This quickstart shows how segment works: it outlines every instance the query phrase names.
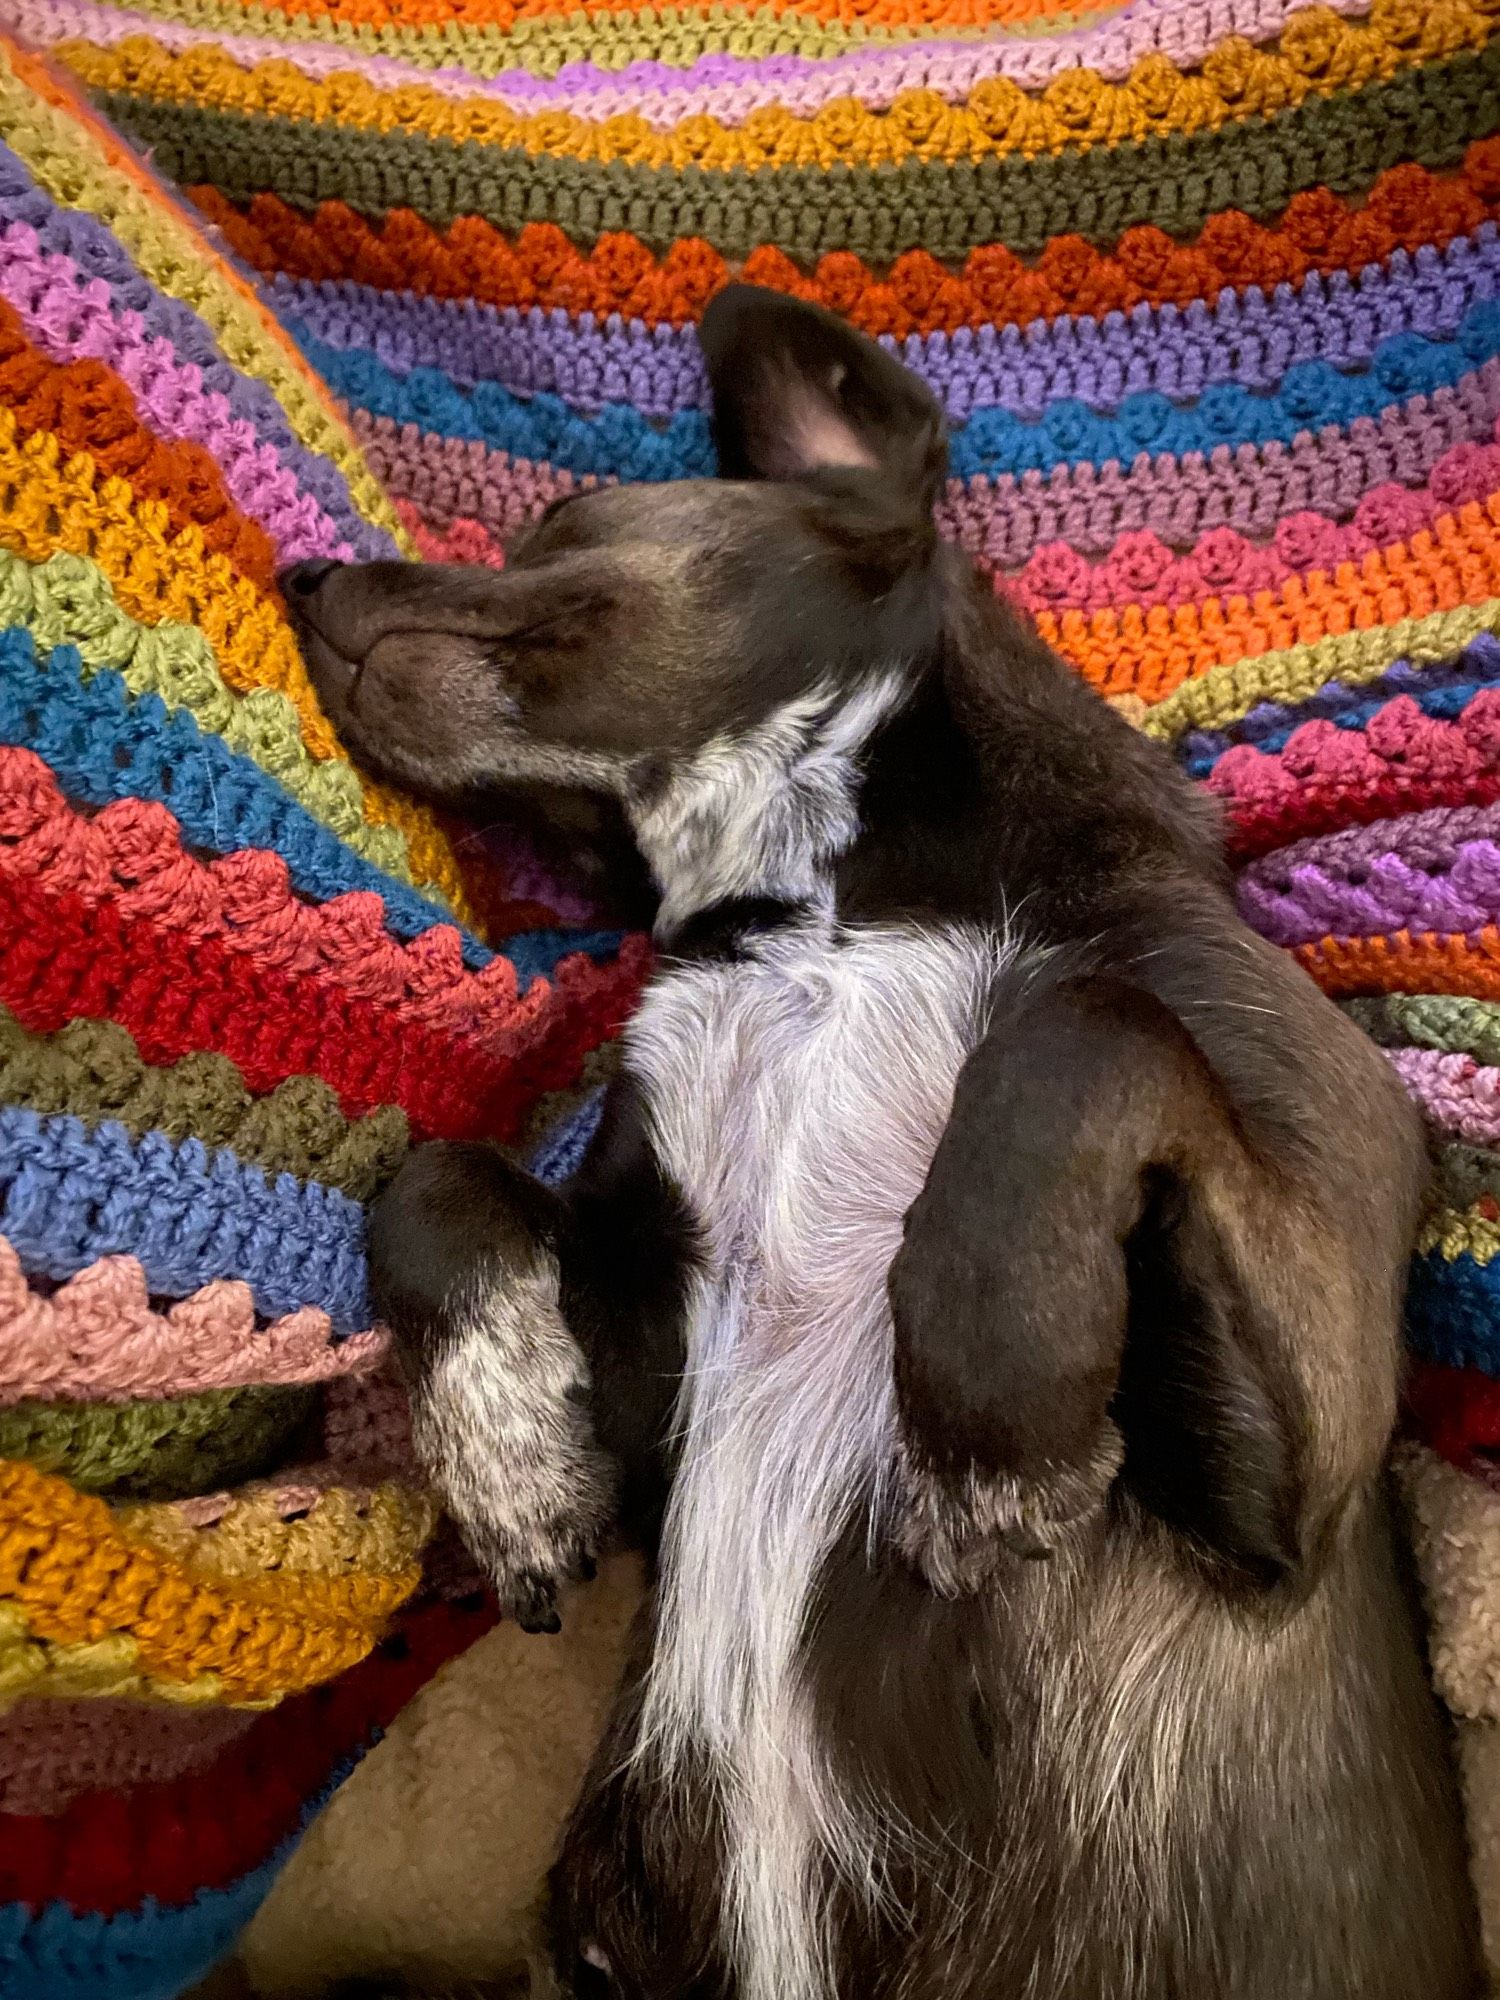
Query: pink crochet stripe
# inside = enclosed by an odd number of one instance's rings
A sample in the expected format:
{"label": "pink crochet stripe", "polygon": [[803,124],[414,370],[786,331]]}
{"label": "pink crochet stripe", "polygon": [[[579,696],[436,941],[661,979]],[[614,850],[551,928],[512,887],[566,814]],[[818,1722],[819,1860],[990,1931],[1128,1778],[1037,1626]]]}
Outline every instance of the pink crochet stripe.
{"label": "pink crochet stripe", "polygon": [[1500,1142],[1500,1069],[1478,1064],[1467,1054],[1408,1048],[1384,1051],[1406,1088],[1429,1120],[1442,1132],[1469,1144],[1491,1148]]}
{"label": "pink crochet stripe", "polygon": [[[1418,492],[1390,483],[1363,496],[1352,522],[1344,525],[1307,510],[1279,521],[1269,545],[1259,544],[1229,527],[1211,529],[1185,553],[1177,556],[1150,528],[1125,533],[1102,560],[1092,564],[1062,541],[1037,550],[1017,576],[1006,580],[1007,593],[1029,613],[1103,610],[1129,603],[1174,606],[1280,589],[1291,576],[1333,571],[1341,562],[1358,563],[1367,553],[1407,541],[1453,509],[1439,504],[1430,486]],[[412,502],[401,501],[397,508],[425,560],[501,567],[504,550],[481,520],[459,516],[444,530],[428,525]],[[1465,499],[1481,500],[1500,488],[1500,445],[1457,447],[1440,462],[1439,473],[1455,460],[1444,490],[1462,489]]]}
{"label": "pink crochet stripe", "polygon": [[1172,549],[1189,549],[1210,531],[1226,527],[1252,540],[1268,539],[1285,516],[1307,512],[1347,522],[1370,491],[1393,484],[1416,488],[1430,482],[1440,508],[1450,510],[1489,480],[1500,409],[1500,360],[1490,360],[1457,384],[1339,428],[1300,434],[1292,444],[1220,446],[1210,454],[1139,456],[1131,463],[1079,464],[1042,472],[950,482],[938,512],[941,527],[987,567],[1008,572],[1020,569],[1041,545],[1060,542],[1094,559],[1108,553],[1123,534],[1148,530]]}
{"label": "pink crochet stripe", "polygon": [[89,358],[104,362],[133,391],[142,420],[162,439],[195,442],[211,453],[239,510],[265,527],[283,563],[322,555],[348,561],[355,553],[333,522],[247,422],[234,416],[225,395],[205,392],[199,367],[179,362],[168,339],[149,336],[139,311],[114,311],[107,281],[90,277],[69,258],[42,251],[35,229],[21,223],[0,229],[0,293],[17,312],[30,339],[55,364]]}
{"label": "pink crochet stripe", "polygon": [[458,929],[440,923],[403,946],[384,929],[384,903],[374,891],[351,892],[314,906],[294,895],[285,861],[273,850],[247,849],[204,863],[185,848],[176,818],[160,803],[137,799],[115,800],[90,819],[72,810],[45,761],[25,747],[0,747],[0,875],[45,881],[51,893],[74,893],[93,905],[112,901],[125,917],[145,918],[200,939],[214,937],[261,968],[328,981],[346,997],[411,1023],[497,1049],[547,1002],[547,983],[536,980],[523,1000],[511,962],[498,955],[478,973],[464,968]]}
{"label": "pink crochet stripe", "polygon": [[[1317,515],[1334,524],[1361,518],[1361,503],[1385,509],[1390,488],[1430,486],[1436,509],[1443,513],[1500,487],[1497,426],[1500,422],[1500,360],[1491,360],[1458,383],[1347,427],[1301,434],[1292,445],[1220,447],[1211,454],[1140,456],[1131,463],[1063,465],[1052,472],[950,481],[938,511],[939,526],[988,569],[1013,574],[1049,545],[1062,544],[1093,560],[1108,555],[1124,535],[1150,533],[1169,550],[1189,550],[1214,531],[1227,529],[1247,541],[1265,542],[1288,515]],[[449,439],[354,410],[349,421],[374,470],[396,498],[412,504],[428,532],[445,537],[458,519],[473,523],[500,543],[558,498],[592,482],[545,463],[519,459],[475,441]]]}
{"label": "pink crochet stripe", "polygon": [[1490,806],[1431,811],[1300,841],[1249,864],[1236,879],[1236,893],[1242,915],[1264,936],[1286,947],[1313,942],[1325,936],[1375,936],[1397,932],[1470,933],[1500,920],[1500,808]]}
{"label": "pink crochet stripe", "polygon": [[[554,79],[537,78],[517,69],[484,79],[459,68],[428,68],[389,57],[359,57],[358,73],[379,88],[421,85],[456,100],[496,100],[530,112],[557,105],[580,117],[602,120],[627,111],[661,131],[697,114],[737,127],[771,98],[799,116],[811,116],[830,102],[853,97],[873,111],[887,110],[900,92],[924,88],[955,105],[965,103],[977,82],[1000,76],[1038,92],[1063,72],[1084,65],[1111,81],[1124,82],[1136,61],[1161,52],[1187,71],[1196,68],[1213,48],[1232,35],[1260,45],[1274,41],[1307,0],[1190,0],[1178,6],[1140,0],[1136,6],[1078,34],[1012,41],[926,42],[865,50],[825,60],[711,58],[683,70],[644,60],[612,74],[585,63],[570,64]],[[11,0],[9,18],[36,42],[53,43],[77,36],[110,47],[134,35],[147,35],[176,52],[200,46],[203,31],[186,24],[78,0]],[[248,35],[215,37],[215,45],[244,67],[278,60],[317,80],[351,72],[357,59],[339,44]],[[1368,13],[1368,0],[1333,0],[1332,11],[1351,17]]]}
{"label": "pink crochet stripe", "polygon": [[428,528],[416,507],[410,501],[396,501],[396,509],[424,561],[463,564],[499,568],[504,566],[504,552],[499,543],[481,522],[467,517],[455,517],[446,530]]}
{"label": "pink crochet stripe", "polygon": [[47,1818],[62,1813],[74,1798],[91,1791],[121,1792],[141,1784],[165,1782],[207,1765],[256,1721],[256,1711],[219,1706],[195,1708],[101,1697],[82,1700],[24,1699],[0,1714],[0,1812]]}
{"label": "pink crochet stripe", "polygon": [[258,1328],[249,1286],[233,1279],[213,1282],[159,1314],[152,1309],[145,1274],[136,1258],[122,1255],[103,1257],[48,1294],[31,1289],[12,1244],[0,1235],[0,1405],[34,1398],[109,1401],[163,1398],[235,1386],[312,1384],[375,1368],[389,1349],[389,1335],[377,1328],[332,1344],[327,1314],[309,1307]]}
{"label": "pink crochet stripe", "polygon": [[1401,812],[1493,803],[1500,789],[1496,774],[1500,750],[1500,690],[1486,689],[1476,694],[1456,720],[1427,716],[1410,696],[1400,695],[1378,708],[1361,730],[1346,730],[1327,720],[1312,720],[1295,729],[1281,750],[1269,753],[1249,744],[1234,745],[1219,758],[1207,780],[1207,788],[1225,800],[1235,826],[1249,836],[1253,851],[1262,853],[1290,839],[1353,824],[1366,825]]}
{"label": "pink crochet stripe", "polygon": [[[1180,555],[1150,528],[1123,533],[1105,557],[1092,564],[1063,541],[1038,549],[1006,587],[1029,613],[1114,610],[1195,604],[1281,590],[1292,577],[1334,572],[1341,563],[1359,564],[1367,554],[1405,543],[1454,511],[1455,501],[1439,502],[1432,484],[1416,492],[1390,482],[1365,494],[1346,525],[1310,509],[1292,513],[1278,522],[1268,543],[1259,543],[1231,527],[1211,528]],[[1500,445],[1455,447],[1440,460],[1433,479],[1446,492],[1462,489],[1465,501],[1483,501],[1500,488]]]}

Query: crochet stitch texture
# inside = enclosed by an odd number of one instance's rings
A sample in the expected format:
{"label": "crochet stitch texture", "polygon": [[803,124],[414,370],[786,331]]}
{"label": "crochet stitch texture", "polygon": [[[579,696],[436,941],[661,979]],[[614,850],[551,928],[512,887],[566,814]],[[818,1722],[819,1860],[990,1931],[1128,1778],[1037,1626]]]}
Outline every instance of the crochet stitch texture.
{"label": "crochet stitch texture", "polygon": [[[498,563],[505,536],[579,483],[712,469],[696,319],[731,275],[818,299],[894,345],[945,403],[954,461],[939,520],[1084,675],[1224,802],[1246,918],[1293,953],[1378,1039],[1427,1118],[1439,1162],[1410,1287],[1413,1430],[1472,1476],[1493,1481],[1500,1425],[1500,19],[1495,0],[1134,0],[1065,12],[1043,0],[287,0],[4,0],[6,15],[56,51],[233,248],[337,401],[416,550],[433,558]],[[231,1297],[187,1238],[118,1243],[97,1197],[33,1226],[35,1278],[0,1264],[0,1309],[27,1329],[0,1400],[47,1448],[102,1470],[125,1464],[137,1432],[48,1414],[210,1393],[306,1391],[323,1329],[359,1318],[334,1222],[386,1173],[409,1133],[520,1129],[529,1095],[562,1075],[488,1057],[464,1024],[515,1002],[472,938],[433,946],[434,895],[456,893],[406,806],[356,782],[319,730],[297,662],[258,621],[268,557],[257,523],[308,550],[369,532],[287,426],[271,438],[259,379],[214,377],[211,418],[183,385],[205,359],[175,297],[123,298],[118,243],[91,212],[58,229],[20,184],[0,257],[0,492],[19,522],[0,549],[0,739],[33,755],[10,765],[0,922],[59,941],[0,995],[0,1071],[26,1173],[132,1190],[213,1182],[223,1230],[246,1243]],[[351,1369],[324,1383],[324,1435],[367,1455],[400,1415]],[[110,1671],[199,1715],[208,1659],[172,1664],[125,1631]],[[144,578],[119,541],[148,493],[184,557]],[[54,1738],[18,1798],[76,1813]],[[319,1232],[295,1310],[268,1234]],[[106,1692],[73,1636],[56,1632],[37,1671]],[[379,1019],[338,1004],[342,952],[381,993]],[[274,1312],[275,1366],[246,1375],[247,1332]],[[110,1703],[96,1768],[120,1769],[118,1705]],[[188,1785],[181,1754],[152,1739],[163,1785]],[[578,1154],[573,1125],[540,1156],[559,1175]],[[1448,1691],[1465,1720],[1494,1725],[1500,1710]],[[183,1293],[164,1307],[152,1273],[169,1262]],[[92,1333],[105,1299],[123,1327],[115,1343]]]}
{"label": "crochet stitch texture", "polygon": [[[571,897],[502,855],[463,868],[433,815],[354,771],[317,707],[275,586],[279,566],[303,556],[392,557],[414,546],[320,382],[200,225],[40,60],[0,35],[0,1990],[14,2000],[167,2000],[210,1968],[254,1909],[309,1814],[425,1675],[487,1622],[450,1558],[423,1572],[436,1521],[405,1444],[404,1405],[365,1300],[363,1210],[418,1138],[469,1133],[528,1142],[589,1079],[584,1060],[613,1033],[641,973],[640,943],[581,926]],[[583,1132],[564,1120],[541,1165],[564,1172]]]}

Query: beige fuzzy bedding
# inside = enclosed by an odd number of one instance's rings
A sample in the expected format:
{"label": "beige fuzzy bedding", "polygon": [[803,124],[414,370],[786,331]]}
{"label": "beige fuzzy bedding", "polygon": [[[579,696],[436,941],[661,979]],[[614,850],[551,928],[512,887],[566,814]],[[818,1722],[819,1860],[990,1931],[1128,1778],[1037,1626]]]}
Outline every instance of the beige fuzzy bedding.
{"label": "beige fuzzy bedding", "polygon": [[[584,1768],[621,1666],[628,1626],[640,1593],[639,1569],[630,1559],[618,1559],[571,1599],[560,1637],[530,1637],[509,1624],[493,1631],[426,1686],[313,1826],[244,1939],[239,1967],[254,1994],[296,2000],[321,1994],[338,1978],[395,1973],[420,1983],[521,1974],[536,1940],[537,1912],[553,1844]],[[1455,1715],[1488,1958],[1500,1975],[1500,1616],[1500,1494],[1413,1446],[1398,1461],[1434,1628],[1433,1669],[1438,1689]]]}

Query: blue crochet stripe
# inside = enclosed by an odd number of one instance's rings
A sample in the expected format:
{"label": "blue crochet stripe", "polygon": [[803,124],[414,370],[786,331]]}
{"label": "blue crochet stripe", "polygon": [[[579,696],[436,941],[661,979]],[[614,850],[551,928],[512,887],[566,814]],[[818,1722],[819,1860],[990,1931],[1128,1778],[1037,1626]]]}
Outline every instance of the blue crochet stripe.
{"label": "blue crochet stripe", "polygon": [[[0,632],[0,743],[32,748],[48,763],[69,798],[97,809],[116,799],[135,797],[165,803],[175,815],[188,845],[219,856],[248,848],[273,849],[286,861],[297,894],[319,903],[354,890],[374,891],[382,897],[389,930],[407,941],[441,924],[454,925],[453,915],[356,854],[249,758],[242,756],[183,709],[170,710],[156,694],[134,697],[119,672],[109,669],[89,673],[78,650],[69,644],[41,654],[29,629],[15,625]],[[461,930],[464,962],[477,971],[494,956],[474,935]]]}
{"label": "blue crochet stripe", "polygon": [[311,1305],[325,1309],[337,1333],[368,1327],[362,1207],[338,1190],[284,1173],[272,1180],[225,1148],[208,1149],[196,1138],[178,1142],[155,1130],[136,1140],[115,1120],[89,1126],[74,1116],[0,1107],[0,1232],[9,1238],[28,1274],[62,1281],[104,1255],[129,1254],[140,1260],[152,1293],[182,1298],[214,1279],[239,1278],[249,1285],[257,1311],[269,1318]]}
{"label": "blue crochet stripe", "polygon": [[563,1120],[547,1132],[534,1150],[529,1163],[530,1171],[549,1186],[560,1186],[572,1177],[581,1164],[600,1122],[606,1091],[602,1086],[588,1094],[580,1105]]}
{"label": "blue crochet stripe", "polygon": [[214,1970],[254,1915],[311,1822],[384,1732],[377,1728],[341,1761],[302,1809],[297,1828],[261,1864],[226,1886],[202,1891],[187,1905],[162,1907],[153,1900],[112,1916],[78,1910],[56,1900],[38,1911],[23,1903],[0,1904],[0,1993],[8,2000],[175,2000]]}
{"label": "blue crochet stripe", "polygon": [[1326,720],[1350,731],[1364,729],[1378,709],[1399,696],[1411,697],[1429,716],[1451,720],[1461,715],[1475,695],[1500,683],[1500,641],[1485,633],[1453,661],[1422,667],[1408,661],[1399,662],[1376,680],[1356,688],[1340,682],[1329,682],[1299,704],[1261,703],[1225,731],[1193,730],[1184,735],[1176,749],[1179,760],[1189,776],[1203,780],[1229,748],[1248,743],[1269,754],[1281,750],[1297,728],[1312,720]]}
{"label": "blue crochet stripe", "polygon": [[[1407,331],[1450,338],[1470,306],[1500,293],[1500,235],[1488,220],[1475,231],[1413,257],[1402,248],[1357,274],[1313,272],[1295,286],[1225,288],[1213,302],[1146,304],[1108,314],[879,336],[880,343],[926,381],[954,423],[995,405],[1032,420],[1065,393],[1107,413],[1125,392],[1153,386],[1180,400],[1220,381],[1265,393],[1298,363],[1322,358],[1344,371],[1366,367],[1381,343]],[[343,353],[369,353],[398,375],[435,369],[463,391],[493,380],[520,397],[550,392],[585,416],[612,402],[629,403],[653,423],[711,403],[696,327],[556,307],[498,308],[482,301],[418,295],[340,279],[300,279],[279,272],[266,287],[277,316]]]}
{"label": "blue crochet stripe", "polygon": [[[89,674],[76,647],[62,646],[40,655],[32,632],[20,626],[0,630],[0,743],[32,748],[47,762],[68,798],[97,810],[114,799],[136,797],[165,803],[176,817],[188,845],[206,853],[225,854],[249,848],[275,850],[286,862],[295,892],[318,904],[350,891],[373,891],[383,899],[388,929],[401,940],[411,940],[440,924],[458,929],[465,965],[480,970],[496,955],[447,911],[355,853],[252,761],[200,726],[187,710],[170,711],[157,695],[134,696],[114,669]],[[578,952],[600,960],[619,951],[621,931],[554,928],[512,934],[503,944],[523,990],[536,977],[551,977],[560,959]]]}
{"label": "blue crochet stripe", "polygon": [[[1370,369],[1346,375],[1322,360],[1290,367],[1276,395],[1261,395],[1232,384],[1211,386],[1184,409],[1155,391],[1125,397],[1112,414],[1097,413],[1075,398],[1057,402],[1035,423],[995,408],[978,412],[951,435],[950,468],[959,477],[1018,475],[1073,462],[1130,464],[1137,455],[1208,453],[1221,445],[1288,443],[1300,432],[1350,424],[1460,380],[1500,352],[1500,304],[1488,300],[1469,309],[1451,341],[1402,332],[1379,345]],[[339,352],[293,320],[287,326],[311,364],[348,405],[377,417],[587,474],[631,480],[659,480],[711,474],[715,462],[705,413],[682,411],[655,427],[628,405],[608,404],[596,418],[582,418],[552,393],[521,399],[494,382],[465,393],[437,369],[417,369],[399,376],[368,352]]]}
{"label": "blue crochet stripe", "polygon": [[1406,1306],[1407,1337],[1412,1351],[1424,1360],[1453,1368],[1470,1367],[1500,1379],[1500,1258],[1485,1266],[1462,1254],[1450,1261],[1436,1250],[1413,1259]]}

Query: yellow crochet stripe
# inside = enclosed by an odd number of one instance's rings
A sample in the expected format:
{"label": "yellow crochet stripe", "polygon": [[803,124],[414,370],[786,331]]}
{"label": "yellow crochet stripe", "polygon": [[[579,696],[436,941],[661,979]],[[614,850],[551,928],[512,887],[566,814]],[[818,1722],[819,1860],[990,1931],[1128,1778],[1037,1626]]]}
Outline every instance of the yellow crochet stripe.
{"label": "yellow crochet stripe", "polygon": [[[337,738],[318,704],[295,641],[275,606],[204,544],[199,530],[191,524],[173,535],[164,503],[142,502],[125,479],[102,477],[87,453],[65,458],[54,435],[38,432],[18,441],[14,412],[0,409],[0,546],[37,565],[62,552],[91,564],[122,613],[146,627],[190,627],[198,633],[225,686],[239,695],[272,692],[291,709],[302,742],[311,756],[324,762],[343,761]],[[367,818],[403,834],[414,878],[437,886],[454,910],[464,909],[464,893],[452,851],[427,811],[399,793],[352,773]]]}
{"label": "yellow crochet stripe", "polygon": [[1221,729],[1243,718],[1257,702],[1298,703],[1332,680],[1358,687],[1378,678],[1399,659],[1408,658],[1418,665],[1435,665],[1453,657],[1481,633],[1500,632],[1500,598],[1366,630],[1337,634],[1319,641],[1219,666],[1183,684],[1142,715],[1130,714],[1142,731],[1160,742],[1170,742],[1190,728]]}
{"label": "yellow crochet stripe", "polygon": [[416,552],[388,498],[368,470],[328,396],[303,365],[287,337],[241,281],[212,255],[190,224],[150,184],[142,184],[125,148],[57,96],[57,85],[40,66],[0,37],[0,131],[39,185],[60,204],[87,212],[105,223],[144,274],[164,293],[191,308],[208,326],[229,363],[271,389],[300,443],[330,460],[343,475],[353,501],[367,520],[389,533],[408,556]]}
{"label": "yellow crochet stripe", "polygon": [[116,1508],[114,1524],[125,1541],[167,1557],[197,1578],[228,1581],[262,1578],[363,1576],[399,1579],[417,1562],[437,1522],[437,1505],[428,1495],[390,1482],[369,1491],[336,1486],[319,1495],[308,1510],[285,1520],[276,1490],[251,1491],[234,1498],[211,1527],[195,1527],[183,1506],[170,1502]]}
{"label": "yellow crochet stripe", "polygon": [[1500,1252],[1500,1222],[1490,1218],[1476,1206],[1465,1210],[1441,1210],[1423,1225],[1417,1245],[1419,1253],[1439,1252],[1446,1261],[1452,1262],[1461,1256],[1467,1256],[1480,1266],[1487,1266]]}
{"label": "yellow crochet stripe", "polygon": [[559,110],[524,116],[490,100],[457,100],[421,85],[383,91],[352,72],[323,83],[278,60],[245,70],[217,46],[175,54],[147,36],[132,37],[111,51],[73,40],[58,47],[89,87],[252,115],[422,135],[567,159],[681,171],[895,165],[913,159],[953,162],[1014,153],[1030,156],[1208,130],[1390,77],[1405,66],[1484,46],[1495,26],[1468,0],[1377,0],[1368,22],[1346,21],[1319,5],[1291,17],[1276,48],[1260,50],[1240,36],[1210,52],[1195,76],[1159,53],[1141,59],[1118,86],[1083,67],[1059,75],[1035,98],[1007,78],[985,78],[959,108],[926,89],[901,93],[887,112],[873,112],[847,98],[802,119],[782,106],[767,106],[734,128],[706,115],[688,116],[664,134],[633,113],[593,122]]}
{"label": "yellow crochet stripe", "polygon": [[235,1705],[259,1705],[328,1681],[369,1653],[390,1616],[415,1588],[421,1573],[415,1562],[389,1576],[320,1573],[204,1578],[178,1560],[129,1539],[104,1502],[78,1493],[65,1481],[16,1461],[0,1462],[0,1694],[136,1692],[195,1703],[215,1699]]}
{"label": "yellow crochet stripe", "polygon": [[[227,1705],[223,1683],[218,1675],[202,1675],[193,1680],[162,1682],[142,1670],[136,1641],[124,1635],[112,1635],[100,1641],[70,1645],[55,1644],[34,1638],[21,1606],[0,1599],[0,1711],[16,1699],[112,1697],[149,1700],[186,1708]],[[275,1698],[237,1701],[233,1706],[259,1709],[275,1706]]]}
{"label": "yellow crochet stripe", "polygon": [[[927,41],[957,42],[983,39],[987,31],[979,26],[826,21],[793,9],[656,7],[643,17],[631,11],[583,14],[577,10],[526,16],[507,26],[455,18],[449,21],[372,25],[333,14],[289,14],[276,7],[247,7],[234,0],[150,0],[130,11],[185,24],[206,35],[251,36],[289,43],[343,46],[359,57],[388,57],[422,68],[459,68],[481,79],[520,69],[539,77],[554,77],[564,66],[586,60],[601,70],[618,71],[641,59],[684,69],[708,55],[726,52],[745,60],[784,55],[819,61],[867,48]],[[1044,15],[1006,25],[1006,39],[1035,39],[1079,32],[1113,16],[1119,4],[1095,10]],[[83,46],[98,47],[85,36],[76,38]]]}

